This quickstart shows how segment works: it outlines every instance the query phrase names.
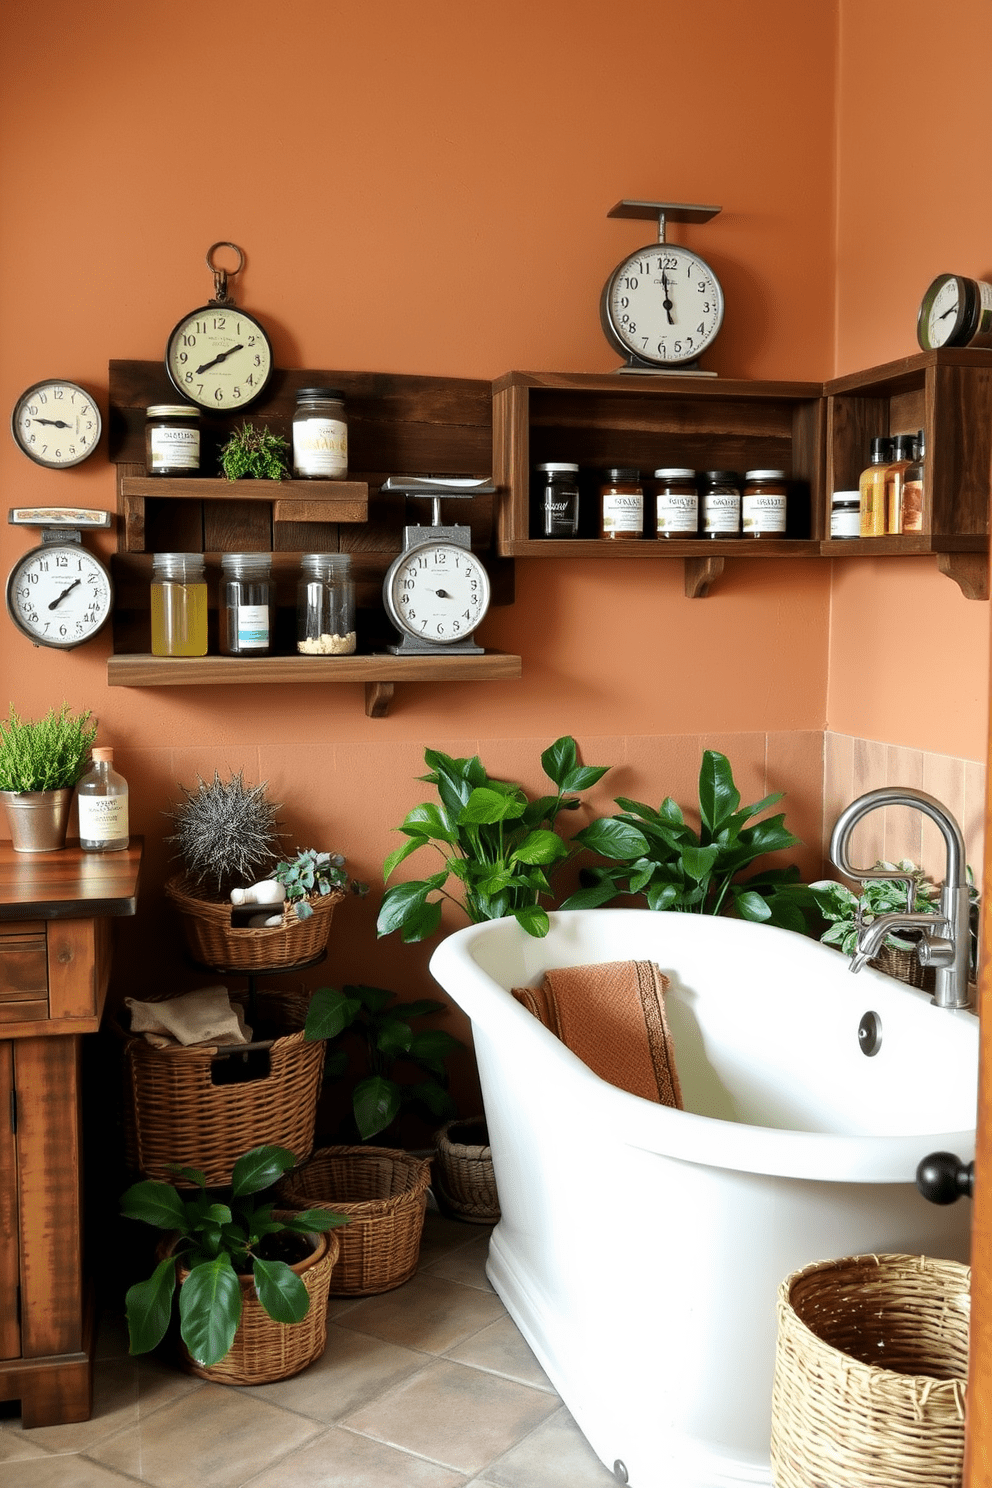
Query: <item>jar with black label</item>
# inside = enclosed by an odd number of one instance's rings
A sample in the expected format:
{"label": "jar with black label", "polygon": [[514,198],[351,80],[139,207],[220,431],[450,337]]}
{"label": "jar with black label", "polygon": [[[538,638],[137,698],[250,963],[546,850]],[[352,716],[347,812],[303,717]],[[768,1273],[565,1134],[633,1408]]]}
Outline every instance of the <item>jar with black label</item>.
{"label": "jar with black label", "polygon": [[746,472],[742,503],[742,532],[744,537],[761,539],[780,538],[785,535],[787,518],[787,490],[784,470],[755,469]]}
{"label": "jar with black label", "polygon": [[302,572],[297,591],[297,651],[302,654],[318,656],[351,655],[356,649],[355,614],[355,592],[350,570],[350,555],[317,553],[302,555]]}
{"label": "jar with black label", "polygon": [[643,494],[639,470],[626,467],[611,467],[604,472],[604,480],[600,488],[600,537],[609,540],[639,540],[643,534]]}
{"label": "jar with black label", "polygon": [[200,467],[200,410],[191,404],[178,405],[154,405],[147,408],[145,435],[146,470],[149,475],[172,477],[184,477],[198,474]]}
{"label": "jar with black label", "polygon": [[219,611],[219,650],[224,655],[268,656],[272,654],[274,619],[274,586],[271,576],[271,553],[224,553],[221,558],[222,574]]}
{"label": "jar with black label", "polygon": [[740,535],[741,511],[741,495],[738,472],[731,470],[711,470],[703,473],[701,526],[700,536],[707,539],[737,539]]}
{"label": "jar with black label", "polygon": [[689,468],[677,467],[655,469],[654,476],[658,483],[655,494],[656,522],[656,536],[662,540],[695,538],[698,527],[698,496],[695,471]]}
{"label": "jar with black label", "polygon": [[548,462],[537,467],[545,482],[540,493],[540,515],[542,536],[549,538],[569,538],[577,536],[579,516],[578,464],[565,462]]}
{"label": "jar with black label", "polygon": [[297,405],[293,420],[292,432],[294,477],[302,479],[346,479],[348,472],[348,429],[344,407],[344,393],[337,389],[321,387],[300,389],[297,393]]}

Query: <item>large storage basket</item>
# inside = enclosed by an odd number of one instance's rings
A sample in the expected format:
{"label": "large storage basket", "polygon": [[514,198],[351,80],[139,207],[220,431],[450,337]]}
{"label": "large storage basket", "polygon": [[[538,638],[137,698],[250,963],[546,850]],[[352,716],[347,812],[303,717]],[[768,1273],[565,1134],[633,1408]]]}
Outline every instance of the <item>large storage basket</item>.
{"label": "large storage basket", "polygon": [[276,971],[303,964],[318,957],[326,946],[334,907],[346,896],[342,889],[307,900],[314,913],[305,919],[298,918],[295,906],[283,906],[281,925],[271,927],[233,927],[231,923],[232,905],[228,902],[214,902],[196,897],[184,877],[173,877],[165,883],[165,893],[178,912],[186,945],[192,959],[202,965],[223,970],[251,971],[255,970]]}
{"label": "large storage basket", "polygon": [[773,1391],[772,1470],[775,1488],[807,1488],[819,1484],[847,1488],[960,1488],[963,1464],[970,1270],[958,1262],[898,1254],[856,1256],[812,1264],[786,1278],[778,1297],[778,1340]]}
{"label": "large storage basket", "polygon": [[472,1223],[493,1224],[501,1218],[490,1146],[484,1116],[448,1122],[435,1136],[436,1147],[433,1165],[433,1188],[440,1208],[457,1218]]}
{"label": "large storage basket", "polygon": [[[219,1053],[217,1044],[154,1049],[142,1037],[127,1037],[125,1044],[125,1135],[128,1166],[146,1177],[170,1182],[180,1187],[190,1186],[170,1169],[170,1163],[202,1170],[210,1188],[229,1185],[234,1162],[245,1152],[265,1142],[289,1148],[301,1163],[311,1152],[326,1049],[324,1040],[303,1041],[307,998],[260,990],[257,995],[258,1008],[271,1022],[287,1027],[286,1034],[254,1044],[248,1052]],[[254,1077],[235,1083],[222,1079],[228,1066],[241,1060],[252,1061],[244,1072]]]}
{"label": "large storage basket", "polygon": [[340,1240],[340,1257],[330,1281],[332,1295],[367,1295],[390,1291],[409,1279],[417,1269],[430,1172],[429,1161],[397,1149],[356,1146],[335,1146],[318,1150],[306,1165],[286,1176],[277,1187],[281,1203],[292,1208],[324,1207],[349,1216],[349,1223],[334,1232]]}

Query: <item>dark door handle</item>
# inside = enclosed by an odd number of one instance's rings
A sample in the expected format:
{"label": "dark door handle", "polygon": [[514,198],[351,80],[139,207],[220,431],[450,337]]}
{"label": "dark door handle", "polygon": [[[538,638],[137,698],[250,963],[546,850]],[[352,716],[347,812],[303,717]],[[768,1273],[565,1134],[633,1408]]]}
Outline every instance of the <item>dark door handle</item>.
{"label": "dark door handle", "polygon": [[916,1171],[916,1186],[921,1195],[931,1203],[942,1205],[951,1204],[962,1196],[972,1197],[974,1180],[975,1162],[962,1163],[957,1156],[948,1152],[934,1152],[922,1159]]}

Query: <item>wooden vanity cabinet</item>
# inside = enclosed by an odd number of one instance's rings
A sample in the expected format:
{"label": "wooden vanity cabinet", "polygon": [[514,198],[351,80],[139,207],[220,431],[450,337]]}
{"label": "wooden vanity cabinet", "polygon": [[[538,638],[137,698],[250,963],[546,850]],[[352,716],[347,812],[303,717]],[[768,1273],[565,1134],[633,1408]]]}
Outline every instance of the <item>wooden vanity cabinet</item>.
{"label": "wooden vanity cabinet", "polygon": [[9,842],[0,842],[0,1399],[20,1399],[24,1427],[60,1424],[88,1419],[92,1396],[93,1314],[85,1283],[83,1232],[82,1107],[82,1040],[99,1028],[109,981],[113,918],[134,914],[142,844],[135,838],[124,853],[84,854],[76,844],[53,854],[17,854]]}

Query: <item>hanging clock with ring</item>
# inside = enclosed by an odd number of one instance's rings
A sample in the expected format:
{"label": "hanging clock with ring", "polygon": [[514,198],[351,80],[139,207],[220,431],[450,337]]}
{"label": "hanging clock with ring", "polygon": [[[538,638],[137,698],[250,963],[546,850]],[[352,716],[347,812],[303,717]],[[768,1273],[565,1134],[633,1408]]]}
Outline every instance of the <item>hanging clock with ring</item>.
{"label": "hanging clock with ring", "polygon": [[666,222],[704,223],[720,212],[720,207],[624,199],[611,208],[608,217],[650,218],[658,221],[658,241],[633,251],[613,270],[603,289],[600,306],[601,324],[609,343],[628,360],[620,372],[669,373],[716,376],[698,366],[698,357],[713,344],[724,318],[724,293],[715,272],[701,256],[685,247],[666,242]]}
{"label": "hanging clock with ring", "polygon": [[[246,260],[241,249],[233,243],[219,242],[210,246],[205,259],[214,276],[215,298],[184,316],[170,333],[165,356],[165,367],[175,388],[186,399],[207,412],[230,413],[252,404],[264,392],[273,372],[273,359],[270,341],[258,318],[238,308],[228,292],[228,279],[241,271]],[[217,249],[231,248],[238,257],[237,267],[229,271],[215,266],[214,257]]]}
{"label": "hanging clock with ring", "polygon": [[7,517],[10,524],[42,527],[42,543],[25,553],[9,572],[6,588],[6,606],[9,619],[34,645],[69,650],[95,637],[110,617],[113,607],[113,587],[110,574],[102,561],[82,545],[82,529],[107,529],[111,524],[110,512],[88,509],[47,507],[12,509]]}
{"label": "hanging clock with ring", "polygon": [[394,655],[484,654],[484,649],[474,642],[473,633],[488,611],[492,590],[485,567],[471,549],[471,528],[466,525],[442,525],[440,518],[441,498],[461,498],[494,493],[495,487],[489,479],[426,476],[422,477],[389,477],[381,490],[432,499],[432,524],[404,527],[404,549],[389,567],[383,582],[384,609],[403,640],[386,648]]}

